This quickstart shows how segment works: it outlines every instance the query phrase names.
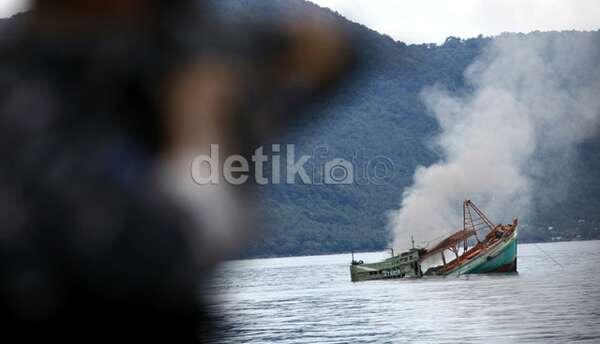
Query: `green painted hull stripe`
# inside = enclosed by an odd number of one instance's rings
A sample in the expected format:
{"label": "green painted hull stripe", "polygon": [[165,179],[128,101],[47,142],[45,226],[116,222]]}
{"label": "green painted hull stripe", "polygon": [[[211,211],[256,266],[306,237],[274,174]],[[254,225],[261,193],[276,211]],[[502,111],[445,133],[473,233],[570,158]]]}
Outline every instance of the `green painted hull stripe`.
{"label": "green painted hull stripe", "polygon": [[472,261],[461,266],[457,269],[450,272],[446,275],[468,274],[472,274],[493,272],[506,265],[515,261],[517,254],[517,239],[516,234],[506,243],[503,246],[500,250],[494,250],[494,252],[478,257]]}

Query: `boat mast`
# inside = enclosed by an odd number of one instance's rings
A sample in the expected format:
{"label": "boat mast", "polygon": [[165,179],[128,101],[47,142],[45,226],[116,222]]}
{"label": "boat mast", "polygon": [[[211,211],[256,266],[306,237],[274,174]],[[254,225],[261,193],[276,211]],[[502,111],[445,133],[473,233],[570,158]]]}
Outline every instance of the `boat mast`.
{"label": "boat mast", "polygon": [[[482,211],[478,208],[469,200],[463,201],[463,229],[456,232],[444,239],[435,246],[424,253],[423,259],[439,253],[441,256],[443,266],[450,264],[454,266],[461,263],[461,259],[466,256],[468,249],[468,239],[474,235],[478,243],[475,247],[483,245],[483,247],[479,247],[475,253],[478,252],[487,245],[487,241],[480,241],[477,234],[478,231],[486,229],[493,231],[497,228]],[[446,261],[445,252],[447,250],[451,251],[456,256],[456,260]],[[463,247],[462,253],[459,256],[461,243]]]}
{"label": "boat mast", "polygon": [[[466,233],[468,224],[467,223],[467,216],[469,220],[469,222],[468,223],[472,225],[472,218],[469,209],[467,205],[467,200],[463,202],[463,233]],[[464,238],[464,243],[463,252],[467,251],[468,242],[468,238]],[[478,239],[476,235],[477,241]]]}
{"label": "boat mast", "polygon": [[[477,235],[477,231],[487,228],[493,230],[495,226],[483,212],[470,200],[465,200],[463,204],[463,231],[471,230],[474,231],[476,240],[479,244],[480,241]],[[467,250],[467,239],[465,239],[464,245],[464,249]],[[473,216],[475,215],[475,222]],[[472,210],[474,213],[473,215]]]}

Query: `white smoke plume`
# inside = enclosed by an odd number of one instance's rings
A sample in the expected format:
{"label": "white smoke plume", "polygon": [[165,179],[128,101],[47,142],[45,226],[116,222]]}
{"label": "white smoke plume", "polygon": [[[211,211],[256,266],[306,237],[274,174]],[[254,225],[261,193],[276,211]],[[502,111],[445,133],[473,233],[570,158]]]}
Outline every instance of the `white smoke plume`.
{"label": "white smoke plume", "polygon": [[410,236],[414,235],[415,242],[423,247],[462,227],[462,200],[471,199],[497,223],[508,223],[515,217],[526,217],[534,194],[545,193],[547,197],[535,197],[553,200],[561,194],[557,190],[568,181],[570,159],[574,159],[573,148],[584,139],[597,134],[600,114],[600,32],[504,34],[492,40],[479,58],[464,72],[468,88],[460,94],[452,94],[438,85],[424,90],[421,95],[427,107],[437,120],[441,131],[434,142],[444,158],[429,167],[417,167],[412,186],[405,190],[400,208],[390,214],[390,225],[394,235],[394,248],[407,249],[410,244]]}

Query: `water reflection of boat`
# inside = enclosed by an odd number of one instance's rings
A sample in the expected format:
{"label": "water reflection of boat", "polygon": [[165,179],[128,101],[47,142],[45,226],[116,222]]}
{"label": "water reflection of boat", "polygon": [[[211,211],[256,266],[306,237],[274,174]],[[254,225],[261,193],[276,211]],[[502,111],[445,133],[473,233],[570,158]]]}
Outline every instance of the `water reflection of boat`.
{"label": "water reflection of boat", "polygon": [[[517,220],[515,219],[512,224],[502,225],[494,225],[481,210],[474,205],[469,199],[463,202],[463,229],[447,237],[430,249],[412,247],[410,250],[391,257],[381,262],[366,264],[353,258],[350,268],[352,281],[394,278],[405,278],[410,277],[417,278],[427,275],[449,276],[454,275],[503,272],[517,272]],[[431,261],[437,257],[441,258],[441,263],[422,272],[421,267],[424,261]]]}

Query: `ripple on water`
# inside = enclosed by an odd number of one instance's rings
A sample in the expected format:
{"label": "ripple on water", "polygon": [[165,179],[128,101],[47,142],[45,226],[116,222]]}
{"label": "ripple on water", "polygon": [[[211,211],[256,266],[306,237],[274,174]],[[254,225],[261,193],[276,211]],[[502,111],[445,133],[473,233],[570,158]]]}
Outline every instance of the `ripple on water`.
{"label": "ripple on water", "polygon": [[[229,322],[223,341],[230,343],[359,343],[469,343],[477,342],[508,343],[600,343],[600,241],[542,244],[519,244],[519,275],[475,275],[456,278],[426,278],[418,280],[394,280],[353,283],[349,282],[348,255],[337,255],[247,260],[224,263],[208,292],[216,297],[215,311],[225,315]],[[377,252],[360,254],[362,260],[369,261],[381,259],[386,253]]]}

